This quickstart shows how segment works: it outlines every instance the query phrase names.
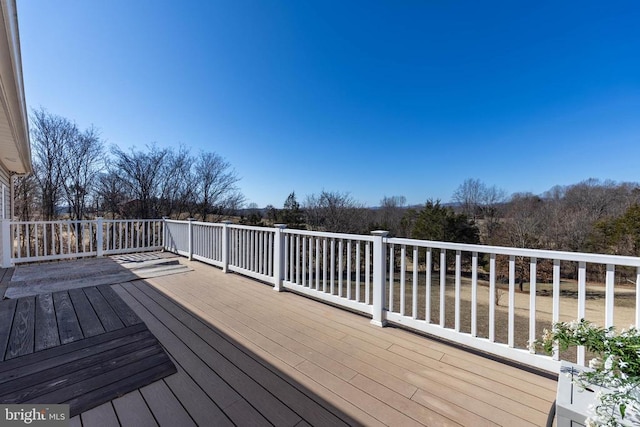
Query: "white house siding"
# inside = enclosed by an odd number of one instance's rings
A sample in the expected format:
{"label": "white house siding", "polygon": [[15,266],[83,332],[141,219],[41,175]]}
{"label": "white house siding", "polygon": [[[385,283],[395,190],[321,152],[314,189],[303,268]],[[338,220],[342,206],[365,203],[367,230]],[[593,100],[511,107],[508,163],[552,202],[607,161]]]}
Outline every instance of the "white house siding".
{"label": "white house siding", "polygon": [[0,167],[0,219],[11,219],[11,215],[12,211],[11,207],[11,180],[9,172],[3,167]]}
{"label": "white house siding", "polygon": [[[9,219],[11,214],[11,207],[10,174],[4,167],[0,166],[0,219]],[[0,244],[0,259],[2,259],[3,253],[2,253],[4,245]],[[2,232],[0,229],[0,233]]]}
{"label": "white house siding", "polygon": [[[11,187],[11,173],[27,174],[32,171],[27,112],[27,105],[24,94],[22,67],[16,0],[0,0],[0,149],[0,219],[10,219],[12,214]],[[0,258],[3,267],[7,267],[9,263],[2,253],[0,244]],[[2,232],[0,228],[0,242],[4,241]]]}

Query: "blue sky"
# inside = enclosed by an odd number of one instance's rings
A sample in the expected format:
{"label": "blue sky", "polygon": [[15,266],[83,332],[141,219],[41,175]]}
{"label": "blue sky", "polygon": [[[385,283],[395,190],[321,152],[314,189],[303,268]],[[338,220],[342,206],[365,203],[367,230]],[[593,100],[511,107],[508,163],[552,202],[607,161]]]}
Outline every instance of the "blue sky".
{"label": "blue sky", "polygon": [[17,0],[27,103],[32,108],[42,107],[73,120],[83,127],[95,124],[109,145],[143,148],[148,143],[217,152],[233,164],[248,202],[281,206],[291,190],[303,201],[306,195],[324,190],[346,192],[364,204],[377,205],[383,196],[404,195],[410,204],[423,203],[430,198],[446,201],[466,178],[475,178],[508,191],[541,193],[556,185],[566,185],[593,178],[640,182],[640,3],[636,1],[527,2],[499,1],[285,1],[265,0],[157,1],[143,0],[47,1]]}

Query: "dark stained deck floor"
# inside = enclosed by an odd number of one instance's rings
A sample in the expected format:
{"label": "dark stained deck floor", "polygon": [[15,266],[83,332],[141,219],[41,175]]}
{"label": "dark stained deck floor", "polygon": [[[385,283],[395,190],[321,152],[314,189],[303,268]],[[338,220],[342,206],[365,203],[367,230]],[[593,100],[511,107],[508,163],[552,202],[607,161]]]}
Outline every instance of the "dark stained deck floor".
{"label": "dark stained deck floor", "polygon": [[0,403],[65,403],[70,405],[70,412],[73,416],[137,389],[175,372],[176,368],[160,344],[142,321],[109,286],[74,289],[0,301],[0,361]]}

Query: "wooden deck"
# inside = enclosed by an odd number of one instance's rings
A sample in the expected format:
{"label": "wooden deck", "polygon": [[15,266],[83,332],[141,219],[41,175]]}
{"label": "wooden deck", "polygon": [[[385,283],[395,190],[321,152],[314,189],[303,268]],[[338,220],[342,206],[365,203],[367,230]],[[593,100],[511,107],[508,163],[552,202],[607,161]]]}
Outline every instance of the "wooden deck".
{"label": "wooden deck", "polygon": [[0,402],[7,404],[32,403],[69,404],[71,417],[176,372],[175,367],[158,341],[139,318],[109,286],[100,286],[49,293],[1,301],[0,308],[0,335]]}
{"label": "wooden deck", "polygon": [[71,425],[97,426],[194,425],[264,425],[295,426],[318,425],[481,426],[485,425],[534,426],[544,425],[549,408],[555,397],[557,382],[394,327],[381,328],[371,325],[367,318],[287,292],[277,293],[269,286],[198,263],[182,260],[194,270],[186,273],[116,284],[112,288],[148,326],[175,362],[178,372],[74,417]]}

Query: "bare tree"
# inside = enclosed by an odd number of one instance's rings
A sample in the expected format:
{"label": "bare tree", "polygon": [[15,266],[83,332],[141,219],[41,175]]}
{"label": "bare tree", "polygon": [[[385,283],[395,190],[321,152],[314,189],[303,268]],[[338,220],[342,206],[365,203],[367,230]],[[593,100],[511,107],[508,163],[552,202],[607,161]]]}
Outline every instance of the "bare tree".
{"label": "bare tree", "polygon": [[227,161],[218,154],[210,152],[202,152],[196,159],[194,168],[195,171],[197,191],[200,209],[200,215],[203,221],[209,220],[218,221],[229,215],[241,206],[244,201],[244,197],[237,186],[237,184],[240,179]]}
{"label": "bare tree", "polygon": [[[506,216],[504,226],[501,231],[503,235],[501,243],[507,246],[522,248],[540,248],[540,238],[544,225],[544,201],[539,197],[529,193],[517,193],[512,196]],[[516,279],[518,280],[520,290],[523,291],[523,285],[529,271],[528,261],[521,257],[516,257],[515,268]],[[503,276],[508,276],[508,260],[503,257],[499,257],[497,261],[497,268]]]}
{"label": "bare tree", "polygon": [[95,194],[95,187],[98,177],[105,165],[104,146],[97,130],[92,127],[82,132],[77,132],[75,136],[67,141],[62,164],[62,169],[64,173],[63,187],[68,205],[71,219],[84,219],[89,204],[88,198]]}
{"label": "bare tree", "polygon": [[66,149],[78,135],[77,126],[63,117],[51,114],[42,108],[31,113],[31,138],[33,146],[35,176],[38,182],[41,198],[41,217],[45,220],[53,220],[56,216],[56,207],[62,198],[64,191],[64,186]]}
{"label": "bare tree", "polygon": [[132,148],[128,153],[114,146],[112,150],[113,157],[112,172],[117,174],[120,183],[133,199],[128,201],[128,206],[123,209],[123,214],[128,217],[147,218],[153,218],[159,215],[158,202],[160,195],[161,172],[166,158],[169,153],[168,149],[159,149],[155,144],[147,147],[147,152],[137,151]]}
{"label": "bare tree", "polygon": [[490,187],[483,186],[480,203],[480,211],[482,215],[482,221],[481,223],[485,240],[489,244],[493,244],[496,233],[500,225],[500,219],[502,212],[502,207],[507,198],[506,191],[497,187],[495,185]]}
{"label": "bare tree", "polygon": [[389,196],[391,197],[384,196],[380,203],[380,207],[377,213],[377,224],[379,228],[389,231],[390,235],[395,236],[402,236],[402,220],[403,216],[406,211],[406,198],[403,196]]}
{"label": "bare tree", "polygon": [[96,191],[96,196],[98,200],[98,206],[100,206],[104,215],[111,213],[112,220],[121,214],[121,210],[124,204],[127,200],[131,200],[130,194],[125,191],[121,184],[121,179],[116,171],[111,171],[110,172],[102,174],[99,178]]}
{"label": "bare tree", "polygon": [[36,176],[37,172],[34,170],[33,174],[14,178],[14,200],[15,214],[20,221],[29,221],[33,219],[34,212],[39,208],[40,196],[38,182]]}
{"label": "bare tree", "polygon": [[278,215],[279,213],[277,208],[270,204],[268,204],[265,208],[266,215],[266,219],[267,219],[269,223],[274,224],[278,221]]}
{"label": "bare tree", "polygon": [[452,200],[458,204],[465,215],[469,218],[475,220],[481,203],[485,186],[479,179],[468,178],[459,186],[452,196]]}
{"label": "bare tree", "polygon": [[539,237],[544,226],[544,222],[541,214],[544,201],[541,198],[530,193],[516,193],[511,196],[509,208],[506,214],[505,225],[505,242],[507,246],[522,248],[539,248]]}
{"label": "bare tree", "polygon": [[322,191],[319,195],[311,195],[307,197],[304,207],[308,225],[314,229],[332,232],[355,233],[366,233],[369,222],[367,215],[369,210],[357,202],[347,193]]}
{"label": "bare tree", "polygon": [[169,150],[165,158],[161,169],[160,186],[160,196],[159,211],[162,216],[171,216],[172,214],[179,218],[184,215],[188,218],[193,216],[195,205],[195,194],[196,178],[192,172],[193,158],[185,147],[182,146],[176,151]]}
{"label": "bare tree", "polygon": [[241,223],[254,226],[262,225],[262,214],[259,206],[254,202],[249,203],[244,211],[246,216],[247,217],[243,216]]}
{"label": "bare tree", "polygon": [[612,181],[601,182],[595,179],[590,179],[568,187],[564,191],[561,207],[562,211],[562,227],[560,247],[565,250],[576,251],[583,251],[587,249],[589,237],[596,222],[608,218],[623,215],[628,206],[628,201],[624,189],[618,186]]}
{"label": "bare tree", "polygon": [[488,186],[478,179],[466,179],[458,188],[453,195],[452,198],[460,207],[463,213],[478,223],[482,232],[483,239],[488,243],[492,243],[497,230],[500,225],[501,208],[506,199],[506,192],[496,186]]}

